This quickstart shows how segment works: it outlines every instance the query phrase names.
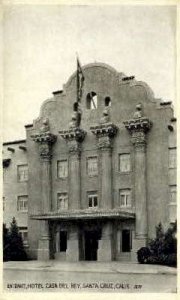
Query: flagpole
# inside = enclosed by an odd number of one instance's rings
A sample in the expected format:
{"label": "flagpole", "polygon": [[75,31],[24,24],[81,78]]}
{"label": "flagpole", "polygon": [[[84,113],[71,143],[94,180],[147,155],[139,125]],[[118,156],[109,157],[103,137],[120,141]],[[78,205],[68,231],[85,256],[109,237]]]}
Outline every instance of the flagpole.
{"label": "flagpole", "polygon": [[81,117],[80,106],[80,102],[82,97],[82,93],[84,78],[83,70],[82,70],[78,54],[76,51],[77,64],[76,81],[76,90],[77,88],[76,92],[77,96],[76,94],[77,100],[76,98],[77,105],[77,109],[79,122],[78,122],[80,126]]}

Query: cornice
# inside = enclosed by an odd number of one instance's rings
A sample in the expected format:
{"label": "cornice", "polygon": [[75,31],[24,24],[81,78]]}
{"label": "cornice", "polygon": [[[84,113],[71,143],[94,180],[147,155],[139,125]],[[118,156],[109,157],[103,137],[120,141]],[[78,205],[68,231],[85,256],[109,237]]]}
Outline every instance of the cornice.
{"label": "cornice", "polygon": [[116,134],[118,129],[117,126],[112,123],[108,122],[109,123],[94,125],[90,127],[91,132],[97,136],[98,137],[106,136],[110,137],[114,137]]}
{"label": "cornice", "polygon": [[133,212],[129,212],[116,209],[111,209],[107,210],[101,209],[93,210],[87,209],[83,209],[85,210],[71,210],[59,212],[49,212],[45,214],[43,214],[31,215],[31,218],[34,219],[60,219],[74,220],[75,219],[80,220],[84,219],[103,218],[113,218],[130,219],[134,219],[135,217],[135,213]]}
{"label": "cornice", "polygon": [[79,127],[75,127],[77,128],[72,128],[67,130],[63,130],[59,131],[60,136],[67,141],[75,140],[76,141],[80,143],[84,140],[86,133],[87,132]]}
{"label": "cornice", "polygon": [[152,125],[152,123],[149,119],[145,117],[140,117],[142,118],[133,119],[129,119],[131,120],[125,121],[123,122],[125,126],[126,129],[131,132],[136,131],[143,131],[145,133],[149,131]]}
{"label": "cornice", "polygon": [[31,135],[31,137],[34,141],[39,143],[42,144],[42,143],[53,144],[56,140],[57,139],[56,135],[53,134],[49,132],[40,133],[42,132],[38,133],[33,135]]}

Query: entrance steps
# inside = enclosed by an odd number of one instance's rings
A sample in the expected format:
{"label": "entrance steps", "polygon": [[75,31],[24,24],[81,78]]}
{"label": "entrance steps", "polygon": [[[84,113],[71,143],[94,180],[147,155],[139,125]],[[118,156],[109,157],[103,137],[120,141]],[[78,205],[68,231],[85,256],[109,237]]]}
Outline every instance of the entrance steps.
{"label": "entrance steps", "polygon": [[66,252],[56,252],[55,255],[55,259],[59,261],[66,261]]}
{"label": "entrance steps", "polygon": [[117,255],[117,260],[120,261],[131,261],[131,252],[122,252],[120,253],[119,253],[118,257]]}

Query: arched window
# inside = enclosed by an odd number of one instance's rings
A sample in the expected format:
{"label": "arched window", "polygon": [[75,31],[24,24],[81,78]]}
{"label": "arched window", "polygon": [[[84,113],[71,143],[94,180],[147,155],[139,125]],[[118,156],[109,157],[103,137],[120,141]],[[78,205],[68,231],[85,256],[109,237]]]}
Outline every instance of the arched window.
{"label": "arched window", "polygon": [[87,94],[86,103],[87,110],[88,109],[92,109],[90,110],[94,109],[97,109],[97,94],[95,92],[91,92]]}
{"label": "arched window", "polygon": [[111,106],[111,98],[110,97],[106,97],[105,100],[105,106],[107,107]]}
{"label": "arched window", "polygon": [[74,102],[73,107],[73,111],[76,111],[77,113],[78,109],[78,102]]}

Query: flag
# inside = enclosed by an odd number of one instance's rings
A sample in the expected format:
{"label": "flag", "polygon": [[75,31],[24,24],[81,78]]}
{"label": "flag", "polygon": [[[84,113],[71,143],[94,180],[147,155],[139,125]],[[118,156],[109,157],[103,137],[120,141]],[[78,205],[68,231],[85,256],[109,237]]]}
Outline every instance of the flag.
{"label": "flag", "polygon": [[77,102],[79,103],[81,100],[83,91],[84,79],[85,79],[81,65],[79,60],[77,56]]}

